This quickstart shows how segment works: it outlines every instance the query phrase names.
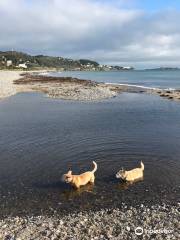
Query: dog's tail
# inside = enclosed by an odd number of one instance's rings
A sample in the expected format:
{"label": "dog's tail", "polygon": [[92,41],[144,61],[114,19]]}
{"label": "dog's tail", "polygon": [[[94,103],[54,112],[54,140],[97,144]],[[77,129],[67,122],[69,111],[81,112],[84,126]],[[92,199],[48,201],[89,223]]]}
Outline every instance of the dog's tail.
{"label": "dog's tail", "polygon": [[142,161],[141,162],[141,169],[144,170],[144,165]]}
{"label": "dog's tail", "polygon": [[97,165],[95,161],[93,161],[94,166],[94,170],[93,168],[92,173],[95,173],[97,169]]}

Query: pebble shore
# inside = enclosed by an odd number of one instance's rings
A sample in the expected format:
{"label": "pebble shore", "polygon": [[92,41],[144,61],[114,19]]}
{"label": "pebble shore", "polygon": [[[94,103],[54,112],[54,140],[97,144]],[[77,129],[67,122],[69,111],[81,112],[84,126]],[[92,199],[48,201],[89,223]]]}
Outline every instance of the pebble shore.
{"label": "pebble shore", "polygon": [[121,209],[108,209],[97,211],[79,212],[60,217],[55,214],[50,217],[44,216],[7,218],[0,221],[0,239],[7,240],[42,240],[46,239],[57,240],[59,239],[64,240],[72,239],[73,240],[97,240],[101,239],[103,240],[110,239],[114,240],[139,239],[140,235],[144,239],[179,239],[180,235],[179,206],[161,205],[155,205],[148,207],[142,204],[138,207],[130,207],[123,203]]}
{"label": "pebble shore", "polygon": [[[18,92],[26,92],[30,91],[43,93],[52,98],[57,98],[67,100],[89,101],[93,101],[110,98],[116,96],[118,92],[114,86],[109,86],[105,84],[92,81],[88,80],[81,79],[69,77],[55,77],[40,75],[26,74],[24,77],[18,80],[14,81],[14,84],[18,90]],[[122,87],[119,87],[119,91],[123,89]]]}

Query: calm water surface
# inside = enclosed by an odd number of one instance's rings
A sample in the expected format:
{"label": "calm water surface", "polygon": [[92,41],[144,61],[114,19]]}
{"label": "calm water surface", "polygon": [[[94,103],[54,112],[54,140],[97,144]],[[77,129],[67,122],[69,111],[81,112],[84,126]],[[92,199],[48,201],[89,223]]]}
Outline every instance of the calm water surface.
{"label": "calm water surface", "polygon": [[[0,102],[0,210],[1,217],[6,215],[51,213],[55,210],[59,213],[81,209],[98,209],[102,207],[120,207],[123,201],[129,205],[145,203],[150,204],[165,201],[173,202],[177,200],[179,188],[180,162],[180,102],[174,102],[150,95],[129,93],[124,93],[115,98],[103,101],[90,103],[57,100],[48,98],[42,95],[27,93],[14,96]],[[93,160],[97,162],[98,168],[96,175],[96,183],[94,187],[88,186],[76,192],[69,186],[61,182],[61,176],[70,166],[75,174],[91,169]],[[145,165],[144,180],[129,186],[116,180],[115,173],[123,166],[127,169],[137,167],[142,159]]]}
{"label": "calm water surface", "polygon": [[70,76],[79,78],[92,80],[100,82],[116,83],[127,84],[138,85],[146,87],[161,88],[163,89],[170,88],[180,89],[180,70],[168,70],[164,71],[156,70],[137,70],[135,71],[121,71],[111,72],[113,71],[105,72],[83,72],[73,71],[61,72],[50,73],[50,75],[57,76]]}

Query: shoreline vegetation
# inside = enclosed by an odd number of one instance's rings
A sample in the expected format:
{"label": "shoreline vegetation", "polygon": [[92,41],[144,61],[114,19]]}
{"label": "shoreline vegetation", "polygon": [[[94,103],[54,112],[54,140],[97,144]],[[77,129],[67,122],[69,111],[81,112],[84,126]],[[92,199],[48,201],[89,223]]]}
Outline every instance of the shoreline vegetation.
{"label": "shoreline vegetation", "polygon": [[138,86],[118,84],[111,84],[101,83],[93,81],[69,77],[53,77],[40,74],[48,72],[48,70],[32,71],[8,71],[4,70],[0,72],[0,99],[6,98],[21,92],[38,92],[43,93],[52,98],[57,98],[65,100],[92,101],[94,101],[116,97],[120,93],[125,92],[144,93],[155,94],[161,97],[166,98],[170,100],[180,100],[180,90],[163,89],[149,88]]}

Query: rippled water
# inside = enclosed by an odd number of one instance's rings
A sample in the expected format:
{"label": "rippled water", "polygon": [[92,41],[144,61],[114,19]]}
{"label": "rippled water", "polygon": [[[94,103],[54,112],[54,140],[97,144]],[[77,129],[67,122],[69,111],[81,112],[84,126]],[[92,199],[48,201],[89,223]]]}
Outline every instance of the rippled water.
{"label": "rippled water", "polygon": [[121,71],[111,72],[113,71],[105,72],[87,72],[89,71],[81,72],[83,71],[77,72],[79,71],[56,72],[50,73],[50,75],[57,76],[70,76],[79,78],[92,80],[100,82],[117,83],[135,85],[147,87],[157,88],[161,88],[164,89],[169,88],[180,89],[180,70],[168,70],[164,71],[160,70],[137,70],[135,71]]}
{"label": "rippled water", "polygon": [[[179,187],[180,163],[180,102],[174,102],[150,95],[129,93],[124,93],[115,98],[103,101],[90,103],[57,100],[44,97],[43,95],[27,93],[14,96],[0,102],[0,202],[1,216],[9,215],[51,213],[54,209],[60,213],[80,209],[97,209],[103,207],[121,206],[122,202],[130,204],[139,204],[143,202],[149,204],[163,200],[172,202],[177,200]],[[76,192],[69,186],[61,182],[61,176],[70,166],[75,174],[91,169],[93,159],[98,165],[95,187],[88,186]],[[139,166],[141,159],[145,165],[145,173],[144,180],[129,186],[116,180],[114,175],[123,165],[127,170]]]}

